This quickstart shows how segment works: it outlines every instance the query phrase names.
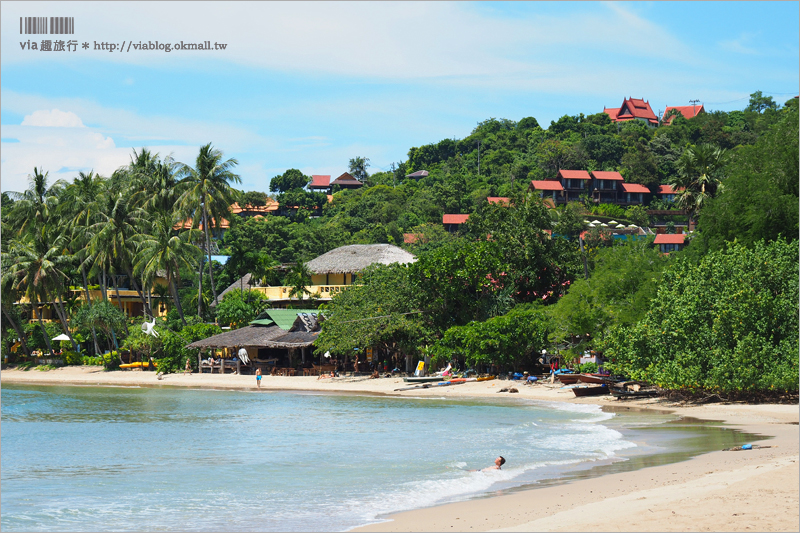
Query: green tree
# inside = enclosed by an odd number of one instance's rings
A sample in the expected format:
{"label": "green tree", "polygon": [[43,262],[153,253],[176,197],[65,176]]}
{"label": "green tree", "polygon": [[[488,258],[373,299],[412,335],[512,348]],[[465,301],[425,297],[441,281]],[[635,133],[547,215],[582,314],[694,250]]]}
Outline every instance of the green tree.
{"label": "green tree", "polygon": [[283,193],[293,190],[303,188],[310,183],[311,179],[310,177],[305,175],[300,171],[296,169],[288,169],[283,174],[273,177],[270,182],[269,191]]}
{"label": "green tree", "polygon": [[706,390],[729,394],[775,390],[798,391],[798,241],[788,242],[779,241],[767,244],[760,240],[751,248],[733,244],[726,250],[711,252],[696,263],[681,259],[664,271],[659,291],[644,319],[633,326],[615,328],[604,344],[605,357],[610,358],[616,371],[669,389]]}
{"label": "green tree", "polygon": [[726,171],[728,175],[718,196],[709,202],[700,215],[698,226],[699,238],[692,248],[697,244],[700,251],[722,249],[727,241],[735,240],[749,246],[761,239],[772,240],[789,240],[798,236],[799,204],[798,183],[800,153],[798,141],[798,106],[795,101],[782,110],[782,119],[753,145],[739,147],[733,155]]}
{"label": "green tree", "polygon": [[[239,163],[234,157],[223,161],[223,153],[208,143],[200,148],[194,168],[184,164],[179,166],[179,174],[186,189],[178,200],[178,206],[183,215],[191,217],[194,228],[202,223],[205,236],[205,249],[208,259],[209,277],[214,301],[218,300],[212,272],[211,255],[210,226],[218,227],[223,219],[230,219],[230,207],[239,196],[238,191],[232,187],[232,183],[240,184],[241,178],[231,170]],[[198,315],[202,315],[202,298],[198,298]],[[202,275],[197,293],[202,293]]]}
{"label": "green tree", "polygon": [[752,111],[757,113],[761,113],[768,109],[778,109],[778,104],[769,96],[764,96],[761,91],[756,91],[750,95],[749,104],[745,110],[746,111]]}
{"label": "green tree", "polygon": [[262,293],[258,291],[248,290],[246,294],[244,291],[231,291],[227,293],[216,307],[216,315],[218,323],[223,326],[229,326],[234,329],[246,326],[253,320],[263,311],[268,308],[267,302],[262,301]]}
{"label": "green tree", "polygon": [[698,146],[691,146],[686,149],[677,164],[678,174],[671,179],[669,183],[677,193],[676,202],[679,207],[689,211],[691,217],[695,217],[708,201],[716,195],[722,181],[728,156],[726,151],[716,146],[705,144]]}
{"label": "green tree", "polygon": [[307,287],[311,285],[312,274],[305,263],[301,261],[298,261],[290,270],[286,280],[291,287],[289,294],[289,298],[299,298],[301,301],[301,307],[305,296],[311,294]]}
{"label": "green tree", "polygon": [[358,156],[349,160],[349,172],[353,177],[362,182],[365,182],[368,177],[367,169],[370,165],[369,164],[369,158],[368,158]]}

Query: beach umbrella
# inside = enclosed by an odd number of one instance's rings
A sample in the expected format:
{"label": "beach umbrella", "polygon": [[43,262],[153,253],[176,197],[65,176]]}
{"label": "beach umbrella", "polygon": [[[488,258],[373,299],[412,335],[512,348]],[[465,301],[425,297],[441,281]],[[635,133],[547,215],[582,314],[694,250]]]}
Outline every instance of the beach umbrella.
{"label": "beach umbrella", "polygon": [[618,224],[618,222],[613,220],[607,223],[611,226]]}
{"label": "beach umbrella", "polygon": [[619,224],[615,227],[619,229],[620,228],[625,228],[625,225],[621,224]]}
{"label": "beach umbrella", "polygon": [[598,225],[596,224],[600,224],[602,223],[598,220],[594,220],[593,219],[592,224]]}
{"label": "beach umbrella", "polygon": [[600,226],[603,227],[608,227],[608,224],[604,223],[601,223]]}
{"label": "beach umbrella", "polygon": [[68,341],[71,339],[67,335],[62,333],[62,334],[59,335],[51,339],[51,340],[56,341]]}

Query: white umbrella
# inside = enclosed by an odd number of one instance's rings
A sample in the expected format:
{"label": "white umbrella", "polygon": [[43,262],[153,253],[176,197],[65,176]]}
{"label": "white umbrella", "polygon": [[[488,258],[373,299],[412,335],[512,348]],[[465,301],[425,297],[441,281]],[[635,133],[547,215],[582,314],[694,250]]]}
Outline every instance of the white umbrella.
{"label": "white umbrella", "polygon": [[614,225],[618,224],[618,222],[613,220],[607,223],[610,225]]}
{"label": "white umbrella", "polygon": [[625,225],[621,224],[619,224],[615,227],[619,229],[620,228],[625,228]]}
{"label": "white umbrella", "polygon": [[592,224],[600,224],[602,223],[598,220],[594,220],[593,219]]}
{"label": "white umbrella", "polygon": [[600,226],[603,227],[608,227],[608,224],[604,223],[601,223]]}
{"label": "white umbrella", "polygon": [[69,341],[70,339],[68,335],[62,333],[62,334],[59,335],[51,339],[51,340],[56,341]]}

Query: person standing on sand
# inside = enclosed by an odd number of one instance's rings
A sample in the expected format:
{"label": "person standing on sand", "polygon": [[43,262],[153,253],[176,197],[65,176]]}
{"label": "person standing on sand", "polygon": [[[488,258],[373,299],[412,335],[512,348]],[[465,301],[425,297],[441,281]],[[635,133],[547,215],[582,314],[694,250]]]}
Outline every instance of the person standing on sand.
{"label": "person standing on sand", "polygon": [[262,377],[262,375],[260,367],[258,369],[257,367],[256,373],[257,387],[260,388],[261,381]]}
{"label": "person standing on sand", "polygon": [[191,359],[187,358],[184,373],[185,376],[187,372],[191,375],[192,371],[190,360]]}

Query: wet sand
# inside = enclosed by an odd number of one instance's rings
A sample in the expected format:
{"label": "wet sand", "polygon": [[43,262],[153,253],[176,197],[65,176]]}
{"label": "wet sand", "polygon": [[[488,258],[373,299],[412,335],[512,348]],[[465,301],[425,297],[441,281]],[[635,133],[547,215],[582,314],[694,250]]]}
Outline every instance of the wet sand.
{"label": "wet sand", "polygon": [[[611,472],[598,477],[576,476],[569,482],[500,493],[494,496],[391,515],[386,522],[362,527],[356,531],[798,531],[800,527],[799,412],[798,405],[716,404],[689,406],[654,399],[621,401],[608,397],[575,398],[570,390],[546,383],[529,386],[503,381],[474,382],[455,386],[394,392],[407,385],[399,378],[349,378],[283,377],[263,376],[261,391],[318,391],[348,393],[387,394],[399,396],[482,398],[512,397],[561,402],[595,404],[610,410],[642,409],[672,412],[679,416],[721,422],[746,432],[761,435],[766,439],[751,442],[772,447],[747,451],[715,451],[681,462],[623,472]],[[166,375],[159,381],[154,372],[130,371],[106,372],[97,367],[67,367],[47,372],[2,370],[0,382],[56,385],[181,387],[222,389],[257,390],[254,376],[222,375]],[[497,393],[500,388],[512,385],[520,391],[516,394]]]}

